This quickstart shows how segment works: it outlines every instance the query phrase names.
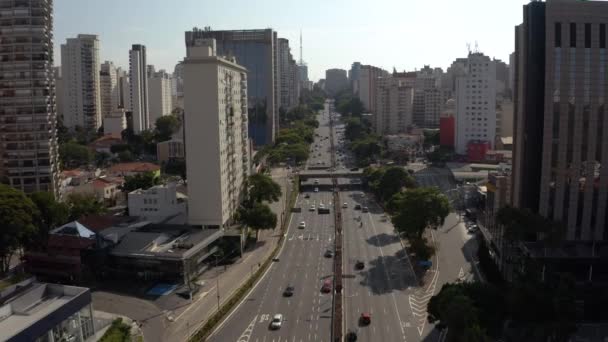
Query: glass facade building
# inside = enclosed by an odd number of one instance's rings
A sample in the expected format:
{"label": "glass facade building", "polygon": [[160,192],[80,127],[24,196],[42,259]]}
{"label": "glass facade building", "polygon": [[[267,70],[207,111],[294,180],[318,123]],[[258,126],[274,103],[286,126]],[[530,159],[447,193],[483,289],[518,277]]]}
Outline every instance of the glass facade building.
{"label": "glass facade building", "polygon": [[277,40],[276,34],[272,29],[258,30],[214,31],[206,29],[186,32],[186,47],[193,46],[196,40],[212,38],[216,40],[216,55],[221,56],[234,56],[238,64],[244,66],[247,70],[247,75],[249,127],[249,136],[257,146],[272,144],[278,129],[278,112],[275,86],[277,82],[276,75]]}

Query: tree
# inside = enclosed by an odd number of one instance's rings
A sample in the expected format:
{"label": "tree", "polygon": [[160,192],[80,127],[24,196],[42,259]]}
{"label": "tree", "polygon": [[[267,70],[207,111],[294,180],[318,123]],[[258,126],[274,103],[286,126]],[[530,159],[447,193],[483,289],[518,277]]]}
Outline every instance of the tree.
{"label": "tree", "polygon": [[172,114],[173,115],[167,115],[159,117],[156,121],[155,124],[156,129],[155,130],[156,141],[159,142],[170,140],[173,134],[174,134],[180,129],[181,123],[177,116]]}
{"label": "tree", "polygon": [[164,167],[164,170],[165,174],[172,175],[180,176],[182,179],[186,179],[186,164],[184,160],[174,159],[172,159],[167,161]]}
{"label": "tree", "polygon": [[64,167],[69,168],[73,168],[88,165],[93,159],[92,152],[85,146],[79,144],[75,142],[68,142],[60,145],[59,151]]}
{"label": "tree", "polygon": [[450,205],[447,197],[440,192],[439,189],[434,187],[430,188],[421,188],[409,189],[402,193],[398,193],[391,200],[390,206],[395,215],[392,218],[393,224],[398,231],[405,234],[409,238],[422,238],[423,232],[428,228],[436,229],[443,224],[445,219],[450,211]]}
{"label": "tree", "polygon": [[146,172],[142,173],[139,173],[132,176],[125,176],[125,182],[122,187],[122,190],[126,192],[130,192],[135,190],[140,189],[146,190],[153,186],[160,184],[159,178],[152,172]]}
{"label": "tree", "polygon": [[346,120],[345,131],[345,138],[349,140],[349,141],[353,141],[364,138],[368,134],[368,130],[363,123],[359,118],[350,118]]}
{"label": "tree", "polygon": [[135,157],[131,151],[127,150],[126,150],[118,153],[117,158],[120,162],[131,162],[135,160]]}
{"label": "tree", "polygon": [[11,257],[22,247],[30,242],[37,233],[37,228],[35,223],[38,218],[39,213],[35,203],[22,192],[6,185],[0,184],[0,275],[5,273],[9,270]]}
{"label": "tree", "polygon": [[57,201],[52,193],[48,192],[36,192],[29,195],[30,198],[37,208],[40,214],[36,223],[39,228],[39,233],[37,237],[35,237],[35,243],[39,245],[45,242],[49,231],[68,222],[70,213],[70,209],[67,204]]}
{"label": "tree", "polygon": [[90,194],[82,194],[74,193],[69,195],[66,202],[70,209],[70,220],[77,220],[84,216],[93,215],[99,215],[105,213],[106,209],[102,202],[98,201],[94,195]]}
{"label": "tree", "polygon": [[386,169],[381,178],[378,185],[379,196],[382,201],[386,201],[390,199],[394,194],[401,191],[404,186],[412,187],[415,185],[415,181],[411,177],[402,167],[394,166]]}
{"label": "tree", "polygon": [[271,202],[275,202],[279,200],[282,193],[281,188],[270,176],[266,174],[259,173],[250,176],[248,180],[248,195],[250,203],[260,203],[263,201]]}
{"label": "tree", "polygon": [[362,102],[359,98],[355,97],[351,99],[350,106],[351,115],[360,117],[365,110],[364,106]]}
{"label": "tree", "polygon": [[111,155],[106,152],[102,152],[104,151],[100,152],[97,152],[95,155],[95,160],[96,166],[101,168],[106,166],[111,157]]}
{"label": "tree", "polygon": [[241,220],[246,226],[250,227],[256,231],[256,242],[258,239],[260,230],[265,230],[274,229],[277,224],[277,218],[276,214],[272,211],[268,205],[260,203],[254,203],[251,208],[242,208],[239,215]]}

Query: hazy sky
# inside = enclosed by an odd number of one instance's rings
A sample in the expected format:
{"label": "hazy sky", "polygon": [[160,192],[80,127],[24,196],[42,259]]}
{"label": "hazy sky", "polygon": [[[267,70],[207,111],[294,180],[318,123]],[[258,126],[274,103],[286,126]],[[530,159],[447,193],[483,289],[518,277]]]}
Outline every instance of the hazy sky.
{"label": "hazy sky", "polygon": [[455,58],[467,56],[467,42],[474,48],[476,41],[481,52],[508,62],[508,56],[514,49],[514,26],[522,22],[522,6],[527,0],[299,0],[55,0],[55,63],[60,64],[60,45],[69,37],[82,33],[99,35],[101,43],[100,57],[102,61],[109,60],[128,69],[128,51],[132,43],[146,44],[148,63],[172,72],[175,64],[185,56],[184,31],[197,27],[209,26],[213,29],[245,29],[274,28],[280,36],[289,39],[293,54],[299,59],[299,31],[303,31],[304,59],[309,65],[309,76],[315,81],[324,77],[325,70],[331,68],[349,69],[354,60],[388,69],[409,70],[419,69],[425,64],[446,69]]}

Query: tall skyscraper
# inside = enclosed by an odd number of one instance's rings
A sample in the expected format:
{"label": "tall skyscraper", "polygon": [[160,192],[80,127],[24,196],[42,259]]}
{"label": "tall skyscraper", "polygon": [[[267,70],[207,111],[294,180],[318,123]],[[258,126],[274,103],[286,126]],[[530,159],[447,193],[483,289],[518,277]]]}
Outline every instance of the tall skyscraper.
{"label": "tall skyscraper", "polygon": [[256,145],[264,145],[273,143],[278,129],[278,110],[275,106],[277,101],[275,99],[276,85],[276,58],[277,54],[276,33],[271,29],[253,30],[214,31],[207,28],[203,30],[197,29],[185,33],[187,47],[192,46],[198,38],[212,38],[216,40],[218,56],[234,56],[238,64],[246,68],[248,72],[248,91],[249,135]]}
{"label": "tall skyscraper", "polygon": [[150,125],[154,126],[157,119],[161,117],[161,116],[170,115],[173,109],[172,88],[172,78],[165,70],[161,70],[153,73],[148,79],[149,93],[149,107]]}
{"label": "tall skyscraper", "polygon": [[150,128],[149,106],[148,91],[146,48],[144,45],[134,44],[129,52],[129,73],[130,95],[132,118],[132,125],[134,133],[139,133]]}
{"label": "tall skyscraper", "polygon": [[413,109],[414,89],[398,78],[392,77],[385,77],[383,78],[378,78],[376,82],[376,97],[374,113],[374,131],[379,135],[406,133],[408,128],[413,124]]}
{"label": "tall skyscraper", "polygon": [[348,84],[347,71],[342,69],[331,69],[327,70],[326,69],[325,88],[326,92],[331,95],[335,95],[339,92],[348,88]]}
{"label": "tall skyscraper", "polygon": [[466,155],[470,144],[487,143],[491,147],[495,146],[496,123],[496,71],[494,62],[488,57],[480,53],[476,52],[469,54],[465,64],[465,75],[456,78],[456,129],[455,133],[456,139],[455,152],[462,155]]}
{"label": "tall skyscraper", "polygon": [[282,38],[278,38],[278,47],[279,55],[278,62],[279,68],[280,108],[288,110],[298,105],[299,101],[299,91],[300,87],[298,66],[297,66],[290,49],[289,40]]}
{"label": "tall skyscraper", "polygon": [[132,110],[131,109],[131,101],[129,76],[128,72],[119,67],[116,69],[117,79],[117,83],[119,90],[119,104],[118,108],[122,108],[128,111]]}
{"label": "tall skyscraper", "polygon": [[389,75],[387,71],[377,67],[369,65],[363,65],[359,67],[358,78],[353,83],[354,95],[360,99],[366,110],[373,112],[376,108],[376,94],[378,79],[382,77],[388,77]]}
{"label": "tall skyscraper", "polygon": [[224,58],[216,56],[216,48],[214,39],[197,38],[188,44],[186,57],[183,64],[184,74],[185,139],[188,182],[189,224],[217,228],[229,227],[231,220],[240,204],[244,182],[249,174],[251,162],[247,130],[248,111],[247,104],[247,70],[236,63],[234,57]]}
{"label": "tall skyscraper", "polygon": [[608,122],[606,113],[607,85],[608,74],[606,57],[608,13],[608,3],[600,1],[551,0],[546,2],[532,2],[524,6],[524,21],[516,29],[515,72],[514,157],[512,190],[512,201],[515,206],[530,209],[546,217],[566,224],[566,240],[586,242],[608,240],[608,168],[601,165],[608,162]]}
{"label": "tall skyscraper", "polygon": [[354,95],[358,94],[358,83],[360,79],[361,68],[362,66],[360,62],[355,62],[351,65],[351,69],[349,70],[348,77],[349,82],[351,86]]}
{"label": "tall skyscraper", "polygon": [[56,127],[55,94],[53,71],[53,0],[41,0],[24,2],[2,1],[2,15],[3,29],[0,41],[0,50],[4,51],[0,64],[0,181],[28,193],[39,191],[49,191],[58,196],[58,169]]}
{"label": "tall skyscraper", "polygon": [[64,92],[64,103],[63,124],[70,129],[79,127],[91,132],[96,132],[102,124],[100,89],[100,75],[99,42],[97,35],[80,34],[75,38],[68,38],[65,44],[61,45],[62,68]]}
{"label": "tall skyscraper", "polygon": [[113,63],[114,62],[106,61],[101,65],[100,76],[101,98],[101,111],[104,118],[119,108],[120,102],[120,89],[118,83],[117,70]]}

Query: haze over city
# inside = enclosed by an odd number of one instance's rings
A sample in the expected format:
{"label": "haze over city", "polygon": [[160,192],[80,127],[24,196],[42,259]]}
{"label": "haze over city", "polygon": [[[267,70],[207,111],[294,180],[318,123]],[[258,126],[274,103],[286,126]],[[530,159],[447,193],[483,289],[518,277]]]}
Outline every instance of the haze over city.
{"label": "haze over city", "polygon": [[[196,26],[200,28],[208,26],[215,30],[229,30],[247,28],[273,28],[282,37],[289,39],[293,55],[299,60],[299,34],[302,29],[304,48],[304,60],[309,66],[309,78],[314,81],[325,77],[324,70],[332,68],[348,69],[353,61],[379,66],[387,70],[415,70],[427,65],[446,69],[456,57],[466,57],[468,42],[473,50],[477,40],[479,50],[489,56],[508,62],[508,57],[514,48],[514,26],[521,22],[523,0],[482,0],[460,1],[446,0],[428,1],[380,0],[371,2],[364,0],[322,0],[300,1],[262,0],[258,1],[242,0],[233,1],[185,0],[174,2],[162,0],[107,0],[103,1],[60,0],[55,3],[55,45],[59,46],[69,37],[73,37],[80,33],[97,34],[101,43],[100,56],[102,60],[111,60],[123,67],[128,66],[128,49],[135,43],[147,45],[149,63],[172,72],[175,65],[185,54],[183,32]],[[59,49],[55,49],[55,62],[59,63]]]}

